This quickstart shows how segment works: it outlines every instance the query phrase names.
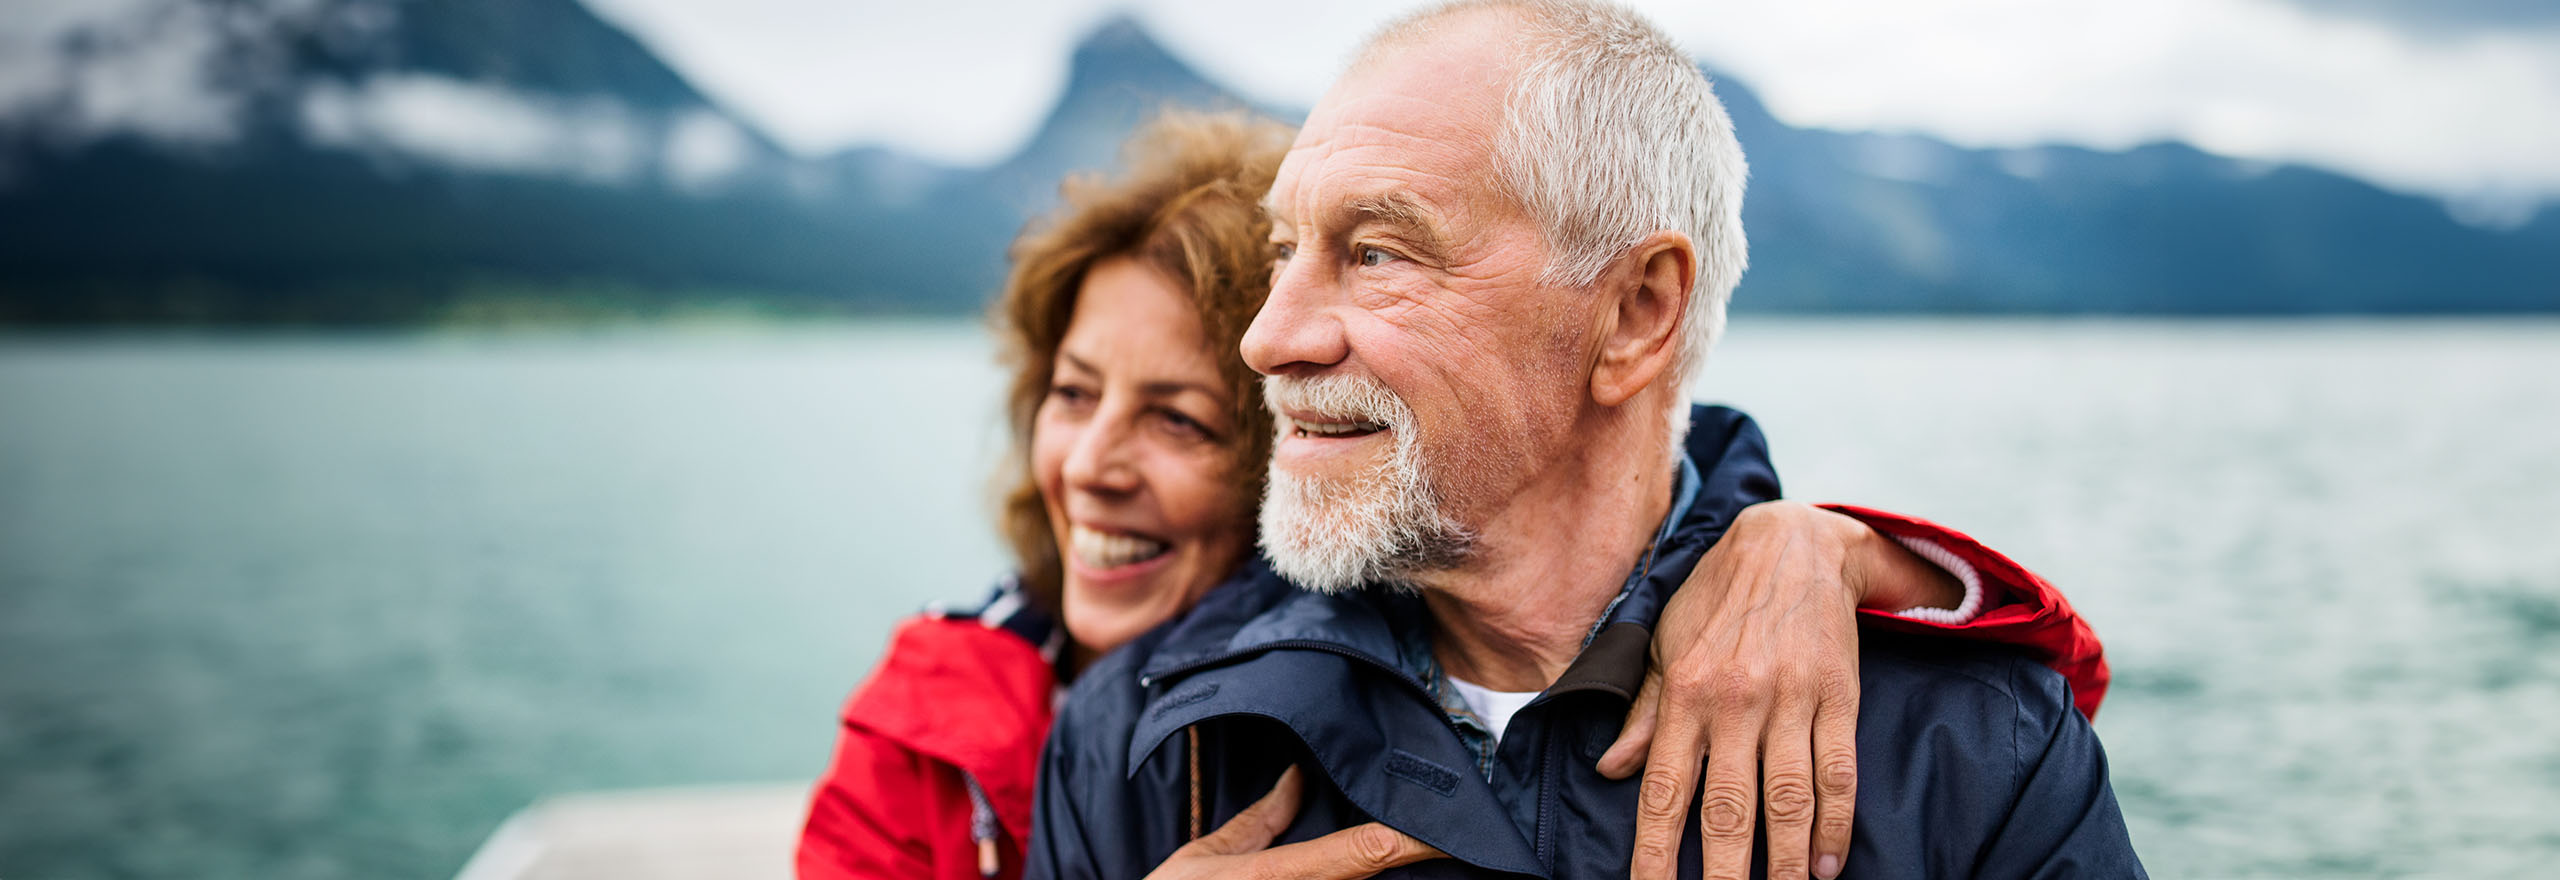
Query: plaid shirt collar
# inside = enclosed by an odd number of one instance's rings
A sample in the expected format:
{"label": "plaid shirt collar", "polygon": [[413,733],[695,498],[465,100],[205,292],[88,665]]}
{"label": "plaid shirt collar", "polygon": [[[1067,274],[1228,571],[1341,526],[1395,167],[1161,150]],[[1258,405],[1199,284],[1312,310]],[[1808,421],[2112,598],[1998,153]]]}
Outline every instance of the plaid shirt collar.
{"label": "plaid shirt collar", "polygon": [[[1419,679],[1477,761],[1479,773],[1490,781],[1499,742],[1487,722],[1468,707],[1433,654],[1427,613],[1392,617],[1389,624],[1396,629],[1399,666]],[[1621,589],[1586,633],[1582,644],[1587,647],[1627,596],[1648,576],[1655,560],[1676,525],[1686,516],[1704,479],[1690,457],[1682,455],[1676,471],[1672,505],[1658,527],[1649,547],[1622,584]],[[1420,602],[1403,606],[1420,610]]]}

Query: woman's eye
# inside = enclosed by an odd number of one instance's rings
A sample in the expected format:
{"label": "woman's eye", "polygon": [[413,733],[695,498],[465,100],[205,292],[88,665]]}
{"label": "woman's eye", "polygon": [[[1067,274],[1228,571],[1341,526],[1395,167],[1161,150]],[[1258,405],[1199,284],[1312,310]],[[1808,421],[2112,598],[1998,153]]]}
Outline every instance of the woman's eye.
{"label": "woman's eye", "polygon": [[1372,246],[1361,246],[1357,252],[1360,265],[1364,267],[1376,267],[1394,259],[1394,255],[1380,248]]}
{"label": "woman's eye", "polygon": [[1278,263],[1285,263],[1294,256],[1295,246],[1291,243],[1273,243],[1272,248],[1273,262]]}
{"label": "woman's eye", "polygon": [[1070,404],[1078,404],[1083,403],[1091,399],[1091,392],[1084,387],[1068,384],[1056,384],[1051,387],[1049,394],[1052,398],[1060,402]]}
{"label": "woman's eye", "polygon": [[1159,411],[1160,416],[1166,424],[1180,433],[1202,439],[1208,439],[1213,436],[1204,424],[1178,411],[1168,409]]}

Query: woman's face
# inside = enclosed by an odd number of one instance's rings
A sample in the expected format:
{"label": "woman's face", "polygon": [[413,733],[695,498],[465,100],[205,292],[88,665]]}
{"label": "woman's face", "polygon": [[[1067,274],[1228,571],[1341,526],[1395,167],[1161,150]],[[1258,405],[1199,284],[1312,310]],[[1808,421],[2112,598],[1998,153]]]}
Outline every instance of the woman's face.
{"label": "woman's face", "polygon": [[1133,258],[1117,257],[1098,262],[1087,273],[1055,362],[1051,387],[1033,422],[1033,470],[1064,565],[1063,622],[1077,645],[1095,654],[1106,652],[1183,611],[1233,570],[1251,542],[1250,500],[1237,497],[1231,440],[1233,404],[1217,364],[1233,351],[1212,351],[1188,297],[1171,279]]}

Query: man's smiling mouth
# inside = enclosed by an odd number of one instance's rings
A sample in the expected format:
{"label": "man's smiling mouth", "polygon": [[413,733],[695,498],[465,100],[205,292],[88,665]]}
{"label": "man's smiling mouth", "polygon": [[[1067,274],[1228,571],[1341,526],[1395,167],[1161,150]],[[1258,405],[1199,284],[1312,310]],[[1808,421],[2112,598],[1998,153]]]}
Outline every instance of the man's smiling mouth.
{"label": "man's smiling mouth", "polygon": [[1334,421],[1322,421],[1290,416],[1286,421],[1292,431],[1292,436],[1334,438],[1354,438],[1386,430],[1387,426],[1381,423],[1356,420]]}

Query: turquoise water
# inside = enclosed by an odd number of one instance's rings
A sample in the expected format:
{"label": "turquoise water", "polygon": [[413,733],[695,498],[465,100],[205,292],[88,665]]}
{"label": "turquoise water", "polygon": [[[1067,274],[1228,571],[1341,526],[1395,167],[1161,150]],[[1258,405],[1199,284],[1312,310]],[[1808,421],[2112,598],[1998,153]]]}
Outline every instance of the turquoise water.
{"label": "turquoise water", "polygon": [[[970,596],[1003,565],[984,523],[999,379],[972,324],[913,324],[813,330],[524,335],[0,338],[0,877],[447,877],[509,811],[546,792],[665,784],[805,779],[823,767],[835,707],[878,649],[888,621],[928,599]],[[1781,322],[1745,317],[1698,390],[1761,416],[1794,495],[1918,511],[1980,535],[2059,581],[2107,638],[2119,677],[2100,722],[2136,842],[2159,876],[2454,873],[2538,868],[2560,852],[2560,499],[2560,323],[2137,324]]]}

